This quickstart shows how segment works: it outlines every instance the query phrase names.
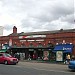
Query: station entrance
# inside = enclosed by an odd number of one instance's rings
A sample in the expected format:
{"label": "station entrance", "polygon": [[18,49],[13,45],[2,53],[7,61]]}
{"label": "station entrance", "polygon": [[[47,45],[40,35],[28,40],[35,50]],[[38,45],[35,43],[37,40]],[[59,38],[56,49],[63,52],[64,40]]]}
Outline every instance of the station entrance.
{"label": "station entrance", "polygon": [[[48,53],[48,57],[49,59],[50,56],[49,55],[53,55],[51,54],[50,54],[52,50],[48,48],[11,48],[13,55],[13,57],[15,53],[18,53],[19,54],[21,59],[27,59],[30,57],[32,61],[33,60],[39,60],[37,59],[42,60],[44,59],[44,54]],[[22,58],[22,57],[23,57],[24,58]]]}

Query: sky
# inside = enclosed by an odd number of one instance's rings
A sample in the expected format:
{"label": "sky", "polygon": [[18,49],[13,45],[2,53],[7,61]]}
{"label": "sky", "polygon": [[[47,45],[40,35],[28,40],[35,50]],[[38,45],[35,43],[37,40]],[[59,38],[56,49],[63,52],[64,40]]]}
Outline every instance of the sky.
{"label": "sky", "polygon": [[13,31],[13,26],[16,26],[17,27],[17,31],[18,33],[25,32],[25,33],[27,32],[31,32],[46,31],[50,31],[64,29],[74,29],[75,27],[75,21],[74,23],[75,15],[75,1],[73,0],[0,0],[0,26],[3,26],[3,35],[6,36],[12,33]]}

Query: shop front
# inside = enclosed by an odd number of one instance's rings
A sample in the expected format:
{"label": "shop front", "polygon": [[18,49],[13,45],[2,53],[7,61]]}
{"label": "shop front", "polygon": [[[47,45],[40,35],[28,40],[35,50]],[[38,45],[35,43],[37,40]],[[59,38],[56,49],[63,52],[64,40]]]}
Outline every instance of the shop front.
{"label": "shop front", "polygon": [[73,49],[73,44],[59,44],[57,45],[56,45],[53,51],[55,54],[56,52],[56,61],[62,61],[66,60],[66,55],[68,55],[69,54],[71,58]]}
{"label": "shop front", "polygon": [[12,47],[11,49],[13,54],[18,53],[21,55],[19,56],[24,55],[25,58],[23,59],[28,59],[30,55],[31,59],[32,60],[46,60],[44,61],[51,60],[52,59],[53,53],[52,51],[53,49],[46,47],[38,48],[40,47],[30,47],[32,48],[28,47]]}

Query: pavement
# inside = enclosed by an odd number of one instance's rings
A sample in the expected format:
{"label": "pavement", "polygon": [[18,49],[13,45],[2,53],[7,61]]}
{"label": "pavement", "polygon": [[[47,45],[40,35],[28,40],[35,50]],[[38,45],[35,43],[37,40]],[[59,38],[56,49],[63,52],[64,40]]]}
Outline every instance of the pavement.
{"label": "pavement", "polygon": [[[69,69],[68,67],[69,66],[63,63],[59,63],[59,62],[48,62],[48,61],[41,61],[41,60],[40,61],[37,61],[37,60],[20,60],[20,62],[18,63],[19,64],[19,68],[20,66],[30,70],[31,69],[31,71],[33,71],[33,73],[35,72],[36,75],[50,75],[51,74],[51,75],[75,75],[75,74],[73,74]],[[37,74],[42,72],[43,74]],[[44,72],[46,73],[44,74]],[[31,74],[34,75],[34,74]],[[33,70],[34,70],[34,71]],[[29,71],[28,71],[29,72]],[[49,73],[48,72],[49,72]],[[48,73],[48,74],[47,73]],[[71,74],[72,73],[72,74]]]}
{"label": "pavement", "polygon": [[68,65],[63,63],[65,62],[59,62],[53,61],[49,61],[37,60],[20,60],[20,62],[25,62],[36,63],[42,63],[53,64],[57,64],[64,65]]}
{"label": "pavement", "polygon": [[64,65],[63,63],[55,63],[43,61],[39,61],[33,60],[30,61],[26,60],[22,60],[24,61],[20,61],[19,64],[20,65],[24,67],[24,66],[28,68],[31,68],[41,70],[43,70],[54,71],[52,72],[57,71],[61,71],[61,72],[69,70],[68,69],[68,65]]}

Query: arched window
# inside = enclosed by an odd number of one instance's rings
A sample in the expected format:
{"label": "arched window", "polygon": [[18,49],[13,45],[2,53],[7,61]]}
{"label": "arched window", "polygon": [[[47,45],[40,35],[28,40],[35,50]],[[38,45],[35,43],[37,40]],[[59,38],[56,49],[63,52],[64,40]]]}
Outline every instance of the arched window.
{"label": "arched window", "polygon": [[16,41],[14,44],[14,47],[17,47]]}
{"label": "arched window", "polygon": [[30,47],[34,47],[34,46],[31,42],[29,46]]}
{"label": "arched window", "polygon": [[38,47],[42,47],[44,46],[40,43],[39,42]]}
{"label": "arched window", "polygon": [[48,42],[47,47],[53,48],[55,46],[51,43],[49,43]]}
{"label": "arched window", "polygon": [[23,43],[22,42],[21,47],[25,47],[25,44]]}

